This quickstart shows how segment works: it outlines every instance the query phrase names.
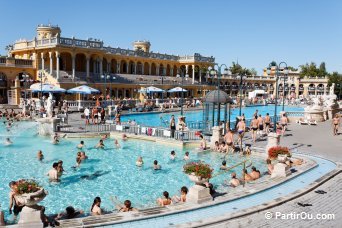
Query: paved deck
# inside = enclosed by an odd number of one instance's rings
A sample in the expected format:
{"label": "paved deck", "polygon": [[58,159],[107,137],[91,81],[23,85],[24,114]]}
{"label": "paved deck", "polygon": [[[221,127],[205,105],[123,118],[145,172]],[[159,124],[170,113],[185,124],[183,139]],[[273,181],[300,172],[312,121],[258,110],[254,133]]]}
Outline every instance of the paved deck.
{"label": "paved deck", "polygon": [[[317,188],[318,190],[322,190],[326,192],[325,194],[319,194],[315,192],[315,190],[301,197],[289,202],[266,211],[259,212],[246,217],[231,220],[206,227],[220,228],[225,227],[233,228],[236,227],[288,227],[341,227],[342,221],[342,212],[341,208],[342,202],[342,174],[338,174],[337,176]],[[297,214],[306,213],[315,216],[319,214],[333,214],[335,219],[285,219],[275,218],[276,212],[284,214]],[[270,219],[264,218],[266,213],[270,213],[274,217]],[[298,203],[309,204],[313,206],[302,207]]]}

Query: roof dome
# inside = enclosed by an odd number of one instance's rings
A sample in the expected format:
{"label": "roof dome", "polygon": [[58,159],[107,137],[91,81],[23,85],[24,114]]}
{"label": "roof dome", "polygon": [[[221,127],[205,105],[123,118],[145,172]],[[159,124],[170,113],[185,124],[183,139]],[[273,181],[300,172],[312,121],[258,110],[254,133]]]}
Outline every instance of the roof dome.
{"label": "roof dome", "polygon": [[210,91],[205,97],[204,101],[207,103],[219,103],[224,104],[233,102],[232,101],[232,100],[228,95],[228,94],[221,90],[212,90],[214,91]]}

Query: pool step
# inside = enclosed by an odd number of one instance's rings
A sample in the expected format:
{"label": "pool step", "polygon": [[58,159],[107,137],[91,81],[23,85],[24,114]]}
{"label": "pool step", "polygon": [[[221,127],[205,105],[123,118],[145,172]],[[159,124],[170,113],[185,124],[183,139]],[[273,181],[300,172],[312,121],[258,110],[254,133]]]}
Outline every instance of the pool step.
{"label": "pool step", "polygon": [[139,209],[140,214],[144,215],[148,215],[159,214],[163,212],[166,212],[164,211],[168,209],[164,207],[154,207],[152,208],[148,208],[140,210]]}
{"label": "pool step", "polygon": [[109,223],[115,221],[121,220],[124,217],[115,213],[110,213],[112,214],[108,214],[100,216],[94,216],[86,217],[82,219],[68,220],[61,220],[60,223],[60,227],[90,227],[93,225],[98,224],[102,224]]}

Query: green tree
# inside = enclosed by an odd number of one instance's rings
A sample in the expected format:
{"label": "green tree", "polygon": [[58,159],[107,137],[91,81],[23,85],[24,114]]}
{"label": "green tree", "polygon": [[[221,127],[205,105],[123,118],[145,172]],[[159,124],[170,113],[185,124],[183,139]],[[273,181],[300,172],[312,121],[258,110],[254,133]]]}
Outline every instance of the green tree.
{"label": "green tree", "polygon": [[257,75],[258,74],[255,68],[251,68],[250,71],[252,75]]}
{"label": "green tree", "polygon": [[334,93],[341,99],[342,91],[342,74],[339,74],[338,72],[334,72],[328,76],[329,80],[328,81],[328,85],[331,86],[334,82],[335,84],[335,89]]}
{"label": "green tree", "polygon": [[319,72],[319,69],[317,68],[315,63],[313,62],[309,63],[311,64],[306,63],[305,65],[300,65],[301,70],[300,73],[300,77],[302,78],[306,76],[314,77],[318,76]]}
{"label": "green tree", "polygon": [[293,71],[297,71],[298,69],[299,68],[295,68],[291,66],[288,66],[288,70]]}
{"label": "green tree", "polygon": [[326,67],[325,66],[325,62],[322,62],[319,67],[319,69],[318,76],[323,77],[327,75]]}

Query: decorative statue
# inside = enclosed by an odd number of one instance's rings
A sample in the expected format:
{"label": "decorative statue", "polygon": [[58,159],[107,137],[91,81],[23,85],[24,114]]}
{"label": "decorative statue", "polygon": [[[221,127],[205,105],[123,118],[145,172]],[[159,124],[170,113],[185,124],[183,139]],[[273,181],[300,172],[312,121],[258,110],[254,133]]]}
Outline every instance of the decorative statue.
{"label": "decorative statue", "polygon": [[50,95],[47,100],[47,108],[46,106],[47,117],[51,117],[50,118],[52,117],[53,109],[53,103],[52,96]]}
{"label": "decorative statue", "polygon": [[331,85],[329,95],[334,95],[334,93],[335,83],[331,83],[333,84]]}

